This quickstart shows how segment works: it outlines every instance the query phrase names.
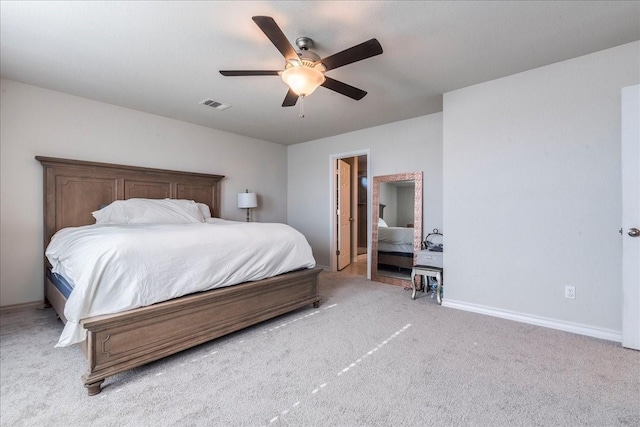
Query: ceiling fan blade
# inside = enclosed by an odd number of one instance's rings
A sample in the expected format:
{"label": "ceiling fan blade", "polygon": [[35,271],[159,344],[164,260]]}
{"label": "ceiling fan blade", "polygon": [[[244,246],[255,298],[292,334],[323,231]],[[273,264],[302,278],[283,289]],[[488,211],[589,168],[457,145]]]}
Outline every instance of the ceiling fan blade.
{"label": "ceiling fan blade", "polygon": [[283,102],[282,107],[289,107],[294,106],[297,102],[299,96],[294,92],[290,89],[287,93]]}
{"label": "ceiling fan blade", "polygon": [[298,59],[298,56],[295,50],[277,24],[271,17],[265,16],[256,16],[251,17],[269,39],[287,60]]}
{"label": "ceiling fan blade", "polygon": [[330,56],[319,61],[324,65],[327,71],[333,69],[375,56],[383,53],[383,49],[377,39],[374,38],[360,44]]}
{"label": "ceiling fan blade", "polygon": [[367,93],[367,92],[342,82],[336,80],[329,77],[325,76],[325,80],[321,86],[351,98],[355,100],[359,100],[363,98]]}
{"label": "ceiling fan blade", "polygon": [[220,70],[219,72],[224,76],[278,76],[281,71],[273,70]]}

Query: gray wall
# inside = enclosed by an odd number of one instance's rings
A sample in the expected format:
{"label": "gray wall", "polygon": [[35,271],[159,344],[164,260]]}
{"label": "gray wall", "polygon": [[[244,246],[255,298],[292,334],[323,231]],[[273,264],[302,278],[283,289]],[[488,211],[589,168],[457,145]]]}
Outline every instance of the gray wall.
{"label": "gray wall", "polygon": [[[397,196],[398,202],[397,226],[402,227],[406,227],[414,222],[414,209],[415,189],[415,185],[403,186],[398,187],[398,192]],[[426,236],[428,230],[423,230],[423,235]]]}
{"label": "gray wall", "polygon": [[[621,223],[620,88],[639,83],[640,41],[448,93],[444,95],[444,228],[446,284],[445,301],[448,305],[618,340],[621,329],[621,236],[617,233]],[[564,285],[576,286],[576,300],[564,299]]]}
{"label": "gray wall", "polygon": [[423,201],[423,229],[428,230],[435,228],[442,228],[442,113],[430,115],[393,123],[337,136],[295,145],[288,147],[288,223],[304,233],[312,247],[317,263],[326,266],[330,266],[331,174],[331,155],[370,149],[370,177],[391,174],[423,171],[424,196]]}
{"label": "gray wall", "polygon": [[388,226],[393,227],[397,226],[398,204],[398,188],[390,183],[381,182],[379,185],[378,196],[379,204],[385,205],[383,212],[383,218]]}
{"label": "gray wall", "polygon": [[245,211],[237,208],[237,193],[249,189],[259,194],[259,207],[253,210],[254,219],[265,222],[286,222],[286,147],[182,122],[2,79],[0,83],[0,195],[0,303],[4,306],[43,300],[42,255],[42,167],[33,157],[38,155],[226,175],[222,185],[222,217],[230,219],[243,220]]}

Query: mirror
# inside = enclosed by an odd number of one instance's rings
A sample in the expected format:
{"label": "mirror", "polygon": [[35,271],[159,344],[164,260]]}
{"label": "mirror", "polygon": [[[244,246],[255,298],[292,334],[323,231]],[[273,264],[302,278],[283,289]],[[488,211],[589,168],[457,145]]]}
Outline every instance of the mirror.
{"label": "mirror", "polygon": [[371,257],[372,279],[380,282],[403,286],[410,286],[411,272],[421,246],[422,234],[422,172],[417,172],[373,177],[372,222],[372,252]]}

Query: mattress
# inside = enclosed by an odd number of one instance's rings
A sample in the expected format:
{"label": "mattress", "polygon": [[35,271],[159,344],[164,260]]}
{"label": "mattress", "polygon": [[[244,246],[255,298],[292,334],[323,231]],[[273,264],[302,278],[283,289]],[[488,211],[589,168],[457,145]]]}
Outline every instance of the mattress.
{"label": "mattress", "polygon": [[63,294],[65,298],[69,298],[70,295],[73,289],[72,285],[61,275],[52,272],[49,267],[47,270],[47,276],[53,285]]}
{"label": "mattress", "polygon": [[398,244],[383,242],[378,241],[378,251],[383,252],[391,252],[396,253],[413,254],[414,250],[413,241],[409,244]]}

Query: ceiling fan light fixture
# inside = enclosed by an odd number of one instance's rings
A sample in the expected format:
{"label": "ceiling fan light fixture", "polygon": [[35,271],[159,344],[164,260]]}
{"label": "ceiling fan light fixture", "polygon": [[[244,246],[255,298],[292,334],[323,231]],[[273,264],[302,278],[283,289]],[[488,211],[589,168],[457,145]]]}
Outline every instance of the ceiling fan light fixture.
{"label": "ceiling fan light fixture", "polygon": [[301,60],[297,58],[293,59],[293,58],[288,60],[288,66],[297,67],[302,66],[303,64]]}
{"label": "ceiling fan light fixture", "polygon": [[300,96],[307,96],[314,92],[317,87],[324,83],[325,77],[322,71],[316,67],[312,67],[303,64],[302,66],[288,66],[281,74],[281,78],[286,83],[293,92]]}

